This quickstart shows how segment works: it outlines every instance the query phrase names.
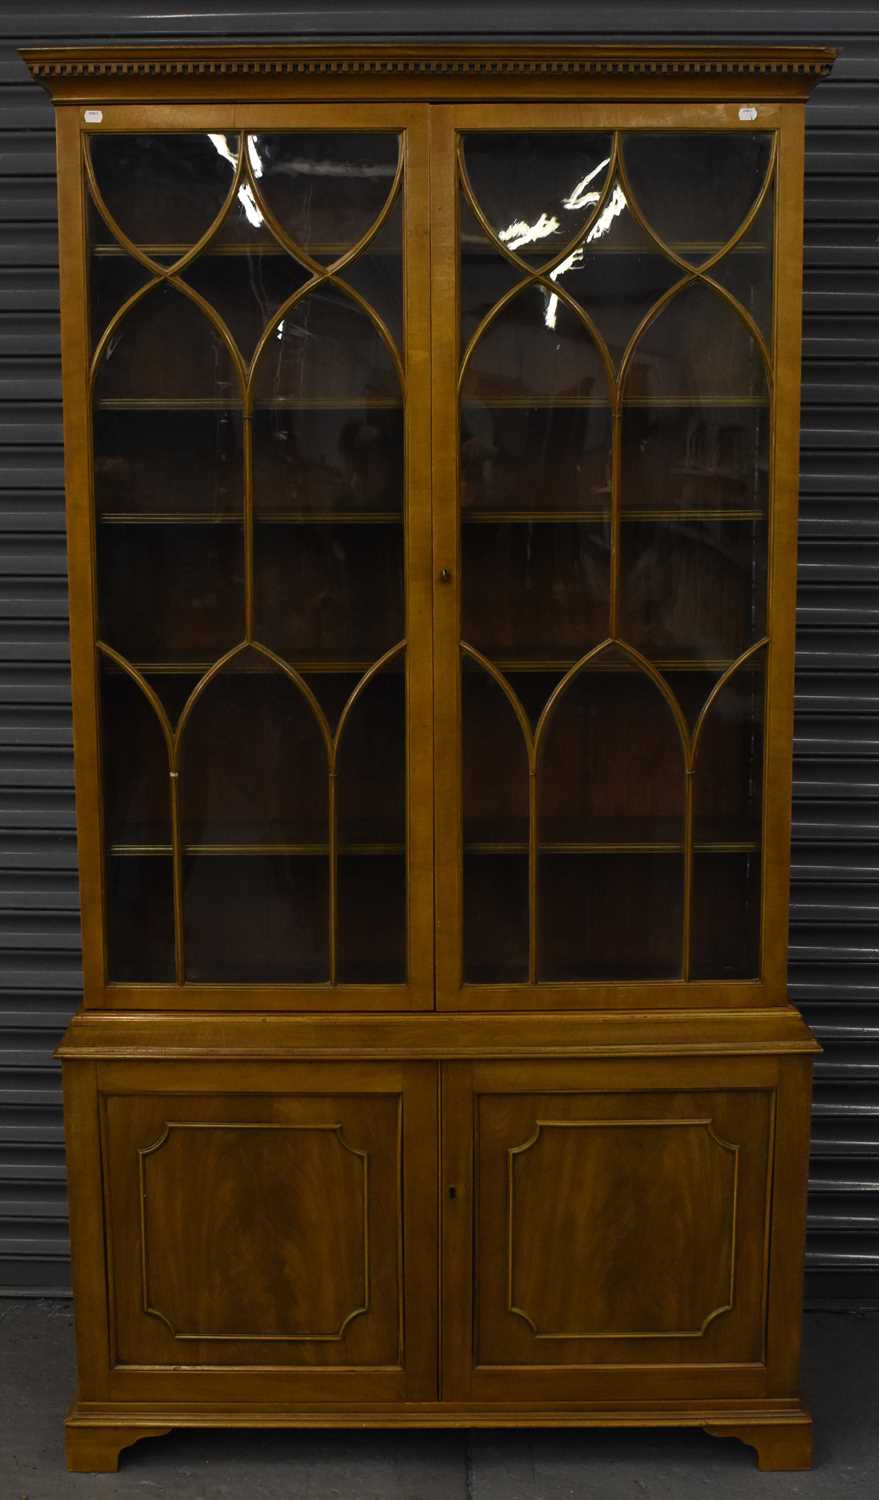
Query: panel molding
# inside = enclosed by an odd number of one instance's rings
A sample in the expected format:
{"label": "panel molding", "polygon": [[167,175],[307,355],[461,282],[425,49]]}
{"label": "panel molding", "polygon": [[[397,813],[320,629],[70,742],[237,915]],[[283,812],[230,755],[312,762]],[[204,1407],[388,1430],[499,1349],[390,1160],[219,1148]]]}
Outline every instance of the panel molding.
{"label": "panel molding", "polygon": [[[733,1310],[735,1299],[735,1263],[739,1178],[739,1146],[722,1139],[714,1130],[711,1116],[690,1119],[646,1118],[577,1120],[537,1119],[532,1135],[518,1146],[507,1149],[507,1311],[525,1322],[535,1339],[546,1340],[579,1339],[599,1339],[604,1340],[702,1338],[713,1321]],[[547,1129],[611,1129],[632,1127],[651,1128],[688,1128],[703,1129],[716,1146],[732,1155],[731,1211],[729,1217],[729,1287],[727,1301],[709,1310],[698,1329],[649,1331],[635,1330],[618,1330],[603,1332],[591,1330],[541,1330],[527,1311],[514,1303],[514,1269],[515,1159],[529,1153]]]}
{"label": "panel molding", "polygon": [[[368,1219],[368,1153],[345,1142],[342,1123],[306,1124],[260,1122],[239,1122],[167,1121],[156,1141],[138,1150],[142,1303],[143,1312],[165,1324],[174,1339],[182,1341],[213,1342],[340,1342],[348,1327],[355,1319],[368,1313],[370,1277]],[[254,1131],[331,1132],[343,1149],[359,1159],[362,1172],[362,1206],[363,1275],[361,1304],[348,1311],[336,1331],[212,1334],[180,1331],[162,1310],[152,1305],[149,1284],[149,1270],[146,1159],[157,1156],[175,1131]]]}

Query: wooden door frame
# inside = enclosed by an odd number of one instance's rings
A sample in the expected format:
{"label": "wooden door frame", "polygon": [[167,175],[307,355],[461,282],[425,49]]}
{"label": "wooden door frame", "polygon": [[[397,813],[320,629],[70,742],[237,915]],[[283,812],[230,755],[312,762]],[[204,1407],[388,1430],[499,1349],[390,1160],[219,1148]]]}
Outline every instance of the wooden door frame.
{"label": "wooden door frame", "polygon": [[[62,103],[57,110],[63,385],[77,823],[83,932],[84,1006],[89,1009],[124,1010],[400,1011],[432,1009],[434,1002],[433,967],[432,603],[431,590],[429,403],[429,260],[427,118],[423,104],[328,102],[245,104],[224,101],[208,104],[164,103],[108,104],[98,111]],[[103,831],[99,686],[96,656],[97,608],[96,549],[90,395],[89,263],[86,230],[87,192],[82,153],[82,137],[99,133],[188,131],[206,128],[229,131],[297,129],[336,131],[399,129],[405,139],[403,265],[404,282],[405,559],[406,601],[408,983],[404,984],[110,983],[107,976],[105,849]]]}
{"label": "wooden door frame", "polygon": [[[437,1008],[442,1010],[735,1009],[787,1004],[787,945],[790,856],[794,647],[798,481],[804,107],[797,104],[760,104],[757,120],[741,124],[737,103],[604,103],[527,104],[435,105],[430,113],[432,259],[432,441],[434,480],[434,604]],[[463,982],[463,942],[460,664],[459,660],[461,569],[457,382],[459,325],[456,140],[459,131],[574,129],[739,129],[772,131],[777,137],[773,274],[773,392],[768,522],[766,713],[764,742],[761,910],[761,978],[753,980],[671,980],[667,981],[475,984]]]}

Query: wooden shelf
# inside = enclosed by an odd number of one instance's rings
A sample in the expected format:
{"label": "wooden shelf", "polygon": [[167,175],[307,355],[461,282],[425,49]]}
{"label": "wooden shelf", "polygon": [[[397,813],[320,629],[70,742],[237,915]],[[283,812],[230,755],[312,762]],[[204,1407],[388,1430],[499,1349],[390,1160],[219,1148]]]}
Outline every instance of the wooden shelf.
{"label": "wooden shelf", "polygon": [[[102,398],[94,402],[95,410],[129,410],[191,412],[205,410],[244,411],[241,399],[205,398],[126,397],[122,398]],[[329,410],[356,411],[377,409],[402,410],[402,399],[394,396],[353,398],[326,397],[304,398],[283,397],[268,401],[254,401],[252,411],[285,410]]]}
{"label": "wooden shelf", "polygon": [[[547,672],[564,673],[570,669],[578,658],[511,659],[487,653],[489,660],[504,673]],[[374,664],[374,659],[358,661],[331,659],[291,660],[286,663],[299,673],[363,673]],[[732,666],[736,658],[710,659],[651,659],[651,665],[661,672],[687,672],[722,673]],[[136,670],[145,676],[160,675],[202,676],[215,662],[151,662],[137,661],[132,663]],[[585,670],[615,674],[641,672],[636,663],[617,659],[605,662],[599,657]],[[762,665],[755,656],[743,664],[741,671],[756,670]],[[259,674],[261,669],[253,667],[252,672]]]}
{"label": "wooden shelf", "polygon": [[[611,402],[571,396],[461,396],[462,409],[480,407],[485,411],[573,411],[581,408],[597,408],[604,411],[612,410]],[[618,403],[624,411],[644,410],[649,411],[740,410],[755,408],[768,408],[769,402],[765,396],[703,396],[699,398],[676,398],[658,401],[650,396],[631,396],[626,400]]]}
{"label": "wooden shelf", "polygon": [[[191,843],[183,845],[183,853],[188,856],[256,857],[261,856],[320,856],[329,854],[329,844],[324,843]],[[540,842],[537,847],[541,853],[567,854],[592,853],[682,853],[683,845],[679,842]],[[108,846],[111,857],[166,857],[173,853],[171,844],[118,843]],[[351,843],[338,846],[339,855],[401,856],[406,852],[403,843]],[[477,841],[464,844],[464,852],[478,854],[507,854],[528,855],[528,842]],[[755,853],[759,847],[755,842],[713,842],[696,842],[695,853]]]}
{"label": "wooden shelf", "polygon": [[610,520],[610,510],[569,510],[504,511],[488,509],[461,509],[461,525],[477,524],[482,525],[531,524],[608,524]]}
{"label": "wooden shelf", "polygon": [[195,397],[191,398],[145,397],[108,397],[94,400],[95,410],[111,410],[178,411],[183,412],[206,411],[242,411],[243,405],[238,397]]}
{"label": "wooden shelf", "polygon": [[254,515],[255,525],[289,525],[293,524],[310,525],[401,525],[403,521],[402,511],[370,512],[353,511],[341,512],[261,512],[257,510]]}
{"label": "wooden shelf", "polygon": [[[611,402],[607,399],[523,396],[519,397],[502,397],[461,395],[462,408],[509,409],[562,409],[595,408],[611,409]],[[702,396],[660,399],[650,398],[628,398],[621,402],[622,409],[665,409],[768,408],[770,402],[764,397],[725,397]]]}
{"label": "wooden shelf", "polygon": [[[490,661],[504,673],[527,672],[553,672],[564,673],[574,666],[578,658],[511,659],[484,652]],[[648,658],[652,666],[661,672],[714,672],[721,673],[729,668],[737,658],[711,659],[684,659]],[[607,661],[599,657],[584,670],[614,673],[641,672],[641,668],[634,662],[617,658]],[[760,665],[752,658],[743,665],[742,671],[753,665]]]}
{"label": "wooden shelf", "polygon": [[101,525],[127,526],[206,525],[231,525],[244,526],[243,512],[212,513],[208,512],[106,512],[96,517]]}
{"label": "wooden shelf", "polygon": [[[255,512],[253,521],[257,525],[378,525],[403,524],[402,512],[315,512],[300,512]],[[243,513],[174,512],[170,513],[133,512],[129,513],[109,512],[98,516],[99,523],[110,525],[243,525]]]}
{"label": "wooden shelf", "polygon": [[721,508],[653,509],[621,509],[620,516],[621,523],[665,521],[711,522],[741,521],[746,522],[766,521],[766,511],[761,509],[729,509]]}
{"label": "wooden shelf", "polygon": [[[496,511],[489,509],[474,509],[461,512],[462,524],[608,524],[611,514],[606,510],[578,510]],[[666,508],[620,509],[620,522],[687,521],[702,522],[733,521],[759,521],[767,519],[765,511],[757,509],[690,508],[682,509]]]}
{"label": "wooden shelf", "polygon": [[[402,398],[396,396],[358,397],[327,397],[310,398],[281,397],[271,400],[258,400],[253,403],[252,411],[279,410],[402,410]],[[241,399],[211,398],[126,397],[97,399],[94,403],[95,410],[190,411],[209,410],[243,411]],[[600,409],[611,410],[611,402],[605,399],[575,398],[462,396],[461,403],[463,408],[510,409]],[[632,398],[622,402],[622,408],[670,409],[717,408],[769,408],[767,398],[719,398],[675,399]]]}
{"label": "wooden shelf", "polygon": [[[573,249],[584,249],[588,255],[654,256],[665,261],[663,251],[645,236],[645,240],[639,244],[615,245],[606,241],[585,242],[581,240]],[[535,261],[539,266],[565,249],[566,240],[552,246],[545,240],[514,250],[515,254],[525,261]],[[723,248],[723,243],[690,243],[676,242],[668,247],[684,258],[700,255],[706,259]],[[499,250],[486,236],[476,239],[461,236],[461,249],[464,254],[482,257],[492,254],[502,258]],[[756,255],[769,253],[769,244],[761,241],[741,241],[726,253],[730,255],[748,254]]]}
{"label": "wooden shelf", "polygon": [[[569,854],[592,853],[683,853],[683,845],[679,842],[539,842],[537,847],[540,853]],[[478,841],[473,843],[465,842],[464,847],[465,852],[479,854],[509,854],[526,855],[530,852],[528,842]],[[697,842],[693,848],[696,853],[727,853],[744,854],[756,852],[760,846],[754,842],[718,842]]]}
{"label": "wooden shelf", "polygon": [[[183,845],[183,853],[187,856],[258,857],[295,856],[309,857],[329,855],[329,844],[325,843],[191,843]],[[171,844],[119,843],[108,846],[111,857],[169,857],[173,853]],[[400,856],[406,852],[403,843],[352,843],[339,846],[338,855],[391,855]]]}
{"label": "wooden shelf", "polygon": [[339,410],[344,411],[377,410],[402,410],[403,404],[401,397],[390,395],[370,397],[338,397],[293,398],[281,397],[271,400],[256,400],[253,405],[253,411],[280,410]]}
{"label": "wooden shelf", "polygon": [[598,408],[611,410],[611,403],[608,399],[574,398],[561,396],[557,398],[536,397],[532,396],[510,397],[475,396],[461,395],[461,405],[465,408],[511,409],[589,409]]}
{"label": "wooden shelf", "polygon": [[[308,269],[294,253],[278,242],[212,242],[202,249],[190,264],[194,264],[203,257],[284,257],[292,261],[303,271]],[[161,257],[177,259],[190,251],[194,242],[178,244],[164,243],[138,244],[143,253],[154,258]],[[327,242],[300,248],[312,258],[329,257],[338,258],[353,248],[353,243],[337,244]],[[90,245],[90,255],[103,258],[131,258],[126,248],[118,243],[100,241]],[[379,241],[371,241],[358,252],[356,259],[363,254],[382,255],[398,258],[402,255],[402,247],[384,245]],[[188,264],[183,270],[182,275],[190,268]]]}
{"label": "wooden shelf", "polygon": [[698,409],[757,408],[768,408],[769,402],[768,397],[725,397],[704,395],[690,398],[678,397],[659,399],[649,397],[624,399],[620,405],[624,408]]}
{"label": "wooden shelf", "polygon": [[[377,658],[363,661],[323,660],[285,660],[286,664],[301,674],[335,673],[361,675],[375,664]],[[202,676],[216,663],[211,661],[179,663],[138,661],[131,664],[144,676],[161,675]],[[226,675],[262,675],[276,669],[268,658],[263,658],[266,667],[238,668],[231,662],[226,670]],[[395,662],[390,662],[384,671],[393,671]],[[105,658],[106,665],[113,671],[113,662]],[[394,659],[401,662],[402,656]]]}

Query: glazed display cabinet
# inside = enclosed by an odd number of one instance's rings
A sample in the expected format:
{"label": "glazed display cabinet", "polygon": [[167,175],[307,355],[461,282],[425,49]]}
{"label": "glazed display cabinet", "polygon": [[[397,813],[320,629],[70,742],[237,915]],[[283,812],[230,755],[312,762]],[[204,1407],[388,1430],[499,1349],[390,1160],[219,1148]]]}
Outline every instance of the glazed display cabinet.
{"label": "glazed display cabinet", "polygon": [[810,1068],[816,1045],[786,993],[805,96],[833,61],[828,49],[308,46],[56,49],[25,54],[57,102],[66,464],[84,997],[63,1044],[80,1387],[66,1427],[71,1468],[113,1469],[123,1446],[177,1426],[695,1426],[752,1443],[764,1468],[808,1465],[810,1425],[798,1384]]}

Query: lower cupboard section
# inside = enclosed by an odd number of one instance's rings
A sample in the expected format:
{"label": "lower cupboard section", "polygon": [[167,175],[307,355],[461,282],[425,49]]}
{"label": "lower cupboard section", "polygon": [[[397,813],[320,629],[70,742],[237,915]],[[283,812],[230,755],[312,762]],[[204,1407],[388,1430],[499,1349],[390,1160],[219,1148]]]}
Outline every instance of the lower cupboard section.
{"label": "lower cupboard section", "polygon": [[806,1057],[698,1057],[515,1061],[66,1061],[65,1072],[80,1370],[79,1411],[150,1404],[167,1412],[196,1403],[227,1410],[249,1403],[306,1414],[388,1406],[389,1413],[444,1402],[462,1423],[467,1412],[558,1410],[662,1403],[796,1406],[809,1061]]}

